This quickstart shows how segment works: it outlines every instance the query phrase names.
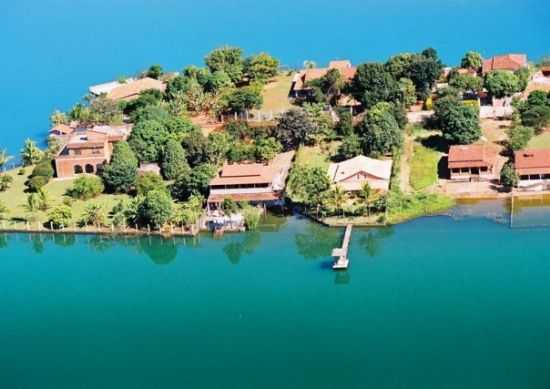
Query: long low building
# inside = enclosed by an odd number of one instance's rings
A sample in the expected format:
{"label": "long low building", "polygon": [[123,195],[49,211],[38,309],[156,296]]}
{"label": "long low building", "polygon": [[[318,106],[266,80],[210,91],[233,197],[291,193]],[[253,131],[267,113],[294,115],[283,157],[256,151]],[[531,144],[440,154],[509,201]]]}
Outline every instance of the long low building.
{"label": "long low building", "polygon": [[337,163],[330,164],[328,174],[332,183],[339,186],[345,191],[349,192],[360,191],[367,182],[372,189],[383,191],[388,191],[390,182],[392,167],[392,160],[379,160],[360,155],[353,158]]}
{"label": "long low building", "polygon": [[242,201],[254,203],[270,203],[279,202],[283,197],[286,181],[292,162],[294,151],[282,153],[277,155],[273,160],[266,164],[262,163],[243,163],[225,164],[216,177],[213,178],[210,183],[210,193],[208,199],[209,209],[211,205],[215,208],[226,199],[230,199],[238,202]]}
{"label": "long low building", "polygon": [[500,173],[498,166],[498,152],[495,148],[485,144],[474,144],[472,145],[454,145],[450,147],[448,157],[448,167],[451,180],[465,181],[478,180],[492,180],[497,178]]}
{"label": "long low building", "polygon": [[90,93],[95,96],[99,96],[104,95],[108,98],[115,101],[131,101],[137,99],[141,93],[147,90],[156,90],[164,92],[166,88],[166,84],[162,81],[147,77],[136,79],[131,78],[121,82],[116,81],[92,86],[89,89]]}
{"label": "long low building", "polygon": [[543,189],[550,184],[550,149],[528,149],[524,150],[515,151],[515,169],[519,179],[518,187],[522,188],[526,188],[530,187],[534,188],[539,187]]}

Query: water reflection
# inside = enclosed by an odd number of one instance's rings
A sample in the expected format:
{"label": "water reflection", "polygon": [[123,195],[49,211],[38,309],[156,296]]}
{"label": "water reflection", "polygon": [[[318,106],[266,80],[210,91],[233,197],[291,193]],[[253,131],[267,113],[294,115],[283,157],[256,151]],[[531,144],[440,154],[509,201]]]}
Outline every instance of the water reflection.
{"label": "water reflection", "polygon": [[167,265],[175,260],[178,252],[176,244],[172,241],[167,240],[157,237],[153,238],[150,237],[146,238],[142,238],[137,240],[138,243],[136,247],[139,252],[147,255],[156,265]]}
{"label": "water reflection", "polygon": [[348,271],[347,270],[345,271],[337,271],[335,272],[334,283],[336,285],[346,285],[350,283],[351,277]]}
{"label": "water reflection", "polygon": [[1,234],[0,235],[0,249],[8,247],[8,240],[9,242],[8,234],[3,233]]}
{"label": "water reflection", "polygon": [[295,241],[298,253],[305,259],[312,259],[325,258],[330,255],[332,249],[338,245],[343,233],[343,228],[341,231],[336,229],[327,228],[313,223],[308,223],[304,232],[298,233],[295,236]]}
{"label": "water reflection", "polygon": [[261,242],[261,233],[257,231],[252,231],[243,233],[238,236],[236,235],[231,237],[232,241],[227,244],[223,247],[223,251],[230,263],[235,265],[239,263],[243,255],[250,255],[260,246]]}
{"label": "water reflection", "polygon": [[377,256],[381,252],[383,245],[384,240],[390,237],[394,234],[394,227],[381,227],[379,228],[371,228],[367,230],[362,230],[361,235],[358,240],[359,245],[369,257],[373,257]]}

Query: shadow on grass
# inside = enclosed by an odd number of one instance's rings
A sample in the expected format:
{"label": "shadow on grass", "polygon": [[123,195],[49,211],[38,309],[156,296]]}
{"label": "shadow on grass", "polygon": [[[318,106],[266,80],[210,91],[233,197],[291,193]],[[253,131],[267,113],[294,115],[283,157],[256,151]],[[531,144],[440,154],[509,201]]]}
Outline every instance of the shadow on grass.
{"label": "shadow on grass", "polygon": [[443,136],[438,134],[435,134],[421,140],[422,145],[426,147],[443,153],[447,153],[449,148],[449,143]]}
{"label": "shadow on grass", "polygon": [[437,168],[438,172],[438,177],[441,179],[450,179],[450,172],[448,168],[448,156],[442,156],[439,161],[438,164]]}

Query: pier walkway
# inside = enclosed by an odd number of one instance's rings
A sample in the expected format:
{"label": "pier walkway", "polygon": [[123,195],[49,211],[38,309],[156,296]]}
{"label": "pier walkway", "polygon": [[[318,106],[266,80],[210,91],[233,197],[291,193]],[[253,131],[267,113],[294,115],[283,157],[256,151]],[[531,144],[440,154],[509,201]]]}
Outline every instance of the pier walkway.
{"label": "pier walkway", "polygon": [[349,245],[351,238],[352,229],[352,225],[348,224],[346,227],[343,240],[342,247],[333,249],[332,254],[333,258],[335,258],[335,261],[333,265],[333,270],[343,270],[348,268],[349,262],[348,255]]}

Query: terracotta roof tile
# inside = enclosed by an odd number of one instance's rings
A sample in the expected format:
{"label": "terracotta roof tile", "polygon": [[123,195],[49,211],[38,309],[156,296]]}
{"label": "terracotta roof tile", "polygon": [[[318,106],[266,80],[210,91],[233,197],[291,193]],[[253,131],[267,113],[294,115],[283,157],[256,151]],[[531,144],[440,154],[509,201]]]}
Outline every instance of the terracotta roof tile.
{"label": "terracotta roof tile", "polygon": [[524,54],[506,54],[508,55],[496,56],[483,61],[483,73],[486,73],[497,70],[506,70],[515,71],[526,66],[527,66],[527,56]]}
{"label": "terracotta roof tile", "polygon": [[448,167],[451,168],[475,167],[484,166],[494,166],[496,163],[498,152],[496,149],[485,144],[474,144],[472,145],[454,145],[450,147],[448,158]]}
{"label": "terracotta roof tile", "polygon": [[166,88],[166,84],[161,81],[154,79],[146,77],[138,80],[128,82],[117,87],[111,90],[107,95],[108,98],[114,100],[131,100],[137,98],[141,92],[152,89],[159,90],[164,92]]}
{"label": "terracotta roof tile", "polygon": [[550,173],[550,149],[528,149],[524,150],[515,151],[515,167],[518,174],[546,174]]}

